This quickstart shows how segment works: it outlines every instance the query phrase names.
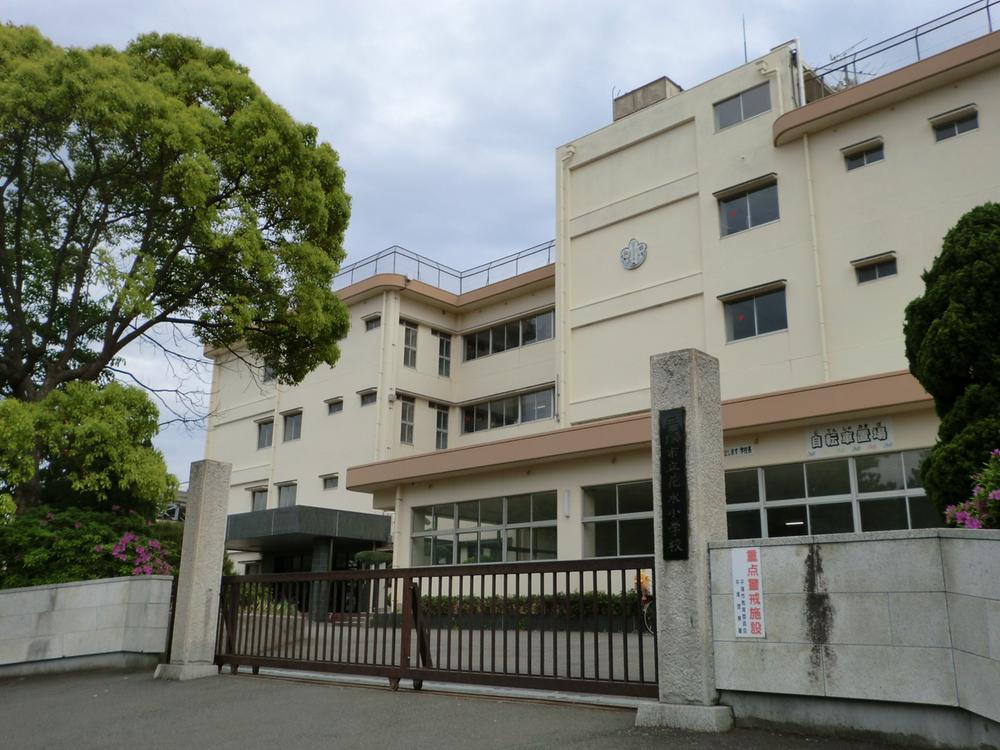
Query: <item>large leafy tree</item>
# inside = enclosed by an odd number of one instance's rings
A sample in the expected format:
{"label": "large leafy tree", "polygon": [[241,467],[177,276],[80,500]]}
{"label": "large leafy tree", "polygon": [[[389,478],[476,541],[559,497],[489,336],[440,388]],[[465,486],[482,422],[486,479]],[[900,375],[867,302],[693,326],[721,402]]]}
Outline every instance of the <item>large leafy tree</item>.
{"label": "large leafy tree", "polygon": [[67,382],[101,380],[128,345],[170,324],[190,326],[203,344],[214,347],[244,345],[272,367],[280,380],[293,384],[322,362],[333,364],[339,357],[337,342],[349,327],[346,311],[330,288],[343,254],[342,240],[350,212],[337,152],[317,139],[316,128],[295,122],[281,107],[269,100],[227,53],[177,35],[143,35],[122,51],[102,46],[87,50],[57,47],[33,29],[3,26],[0,33],[0,397],[27,402],[40,401]]}
{"label": "large leafy tree", "polygon": [[921,474],[929,495],[941,509],[950,504],[959,503],[971,497],[971,475],[980,470],[994,448],[1000,448],[1000,259],[1000,204],[988,203],[967,212],[945,236],[941,253],[923,275],[925,293],[907,305],[905,319],[906,352],[911,371],[934,398],[940,422],[938,441],[923,464]]}

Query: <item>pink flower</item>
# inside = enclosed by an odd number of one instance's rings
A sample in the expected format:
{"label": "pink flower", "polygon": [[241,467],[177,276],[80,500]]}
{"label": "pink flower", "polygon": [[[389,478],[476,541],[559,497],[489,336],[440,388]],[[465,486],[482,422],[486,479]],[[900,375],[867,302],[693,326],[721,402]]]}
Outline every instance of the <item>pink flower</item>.
{"label": "pink flower", "polygon": [[103,546],[101,545],[96,545],[95,548],[95,552],[101,553],[102,551],[103,553]]}
{"label": "pink flower", "polygon": [[76,529],[80,529],[82,525],[79,521],[74,523],[74,528]]}
{"label": "pink flower", "polygon": [[966,518],[965,527],[971,529],[981,529],[983,525],[981,521],[974,517],[970,516],[967,520]]}
{"label": "pink flower", "polygon": [[142,567],[137,566],[133,568],[132,574],[135,575],[140,575],[142,571]]}

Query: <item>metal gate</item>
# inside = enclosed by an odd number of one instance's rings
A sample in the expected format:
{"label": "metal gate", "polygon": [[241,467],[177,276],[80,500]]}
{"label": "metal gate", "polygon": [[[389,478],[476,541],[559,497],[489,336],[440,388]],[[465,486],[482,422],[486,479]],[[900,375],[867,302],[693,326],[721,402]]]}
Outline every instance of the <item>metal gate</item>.
{"label": "metal gate", "polygon": [[643,625],[644,591],[653,591],[652,556],[596,560],[535,562],[271,575],[223,576],[215,663],[232,669],[270,667],[386,677],[395,690],[401,679],[411,679],[418,690],[424,680],[650,697],[657,696],[657,645]]}

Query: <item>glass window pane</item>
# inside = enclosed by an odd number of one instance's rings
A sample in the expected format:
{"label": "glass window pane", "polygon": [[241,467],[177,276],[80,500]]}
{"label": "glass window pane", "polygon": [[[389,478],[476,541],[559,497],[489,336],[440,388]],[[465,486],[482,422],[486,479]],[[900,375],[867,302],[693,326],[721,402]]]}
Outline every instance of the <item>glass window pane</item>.
{"label": "glass window pane", "polygon": [[283,485],[278,487],[278,507],[290,507],[296,505],[296,494],[297,486],[293,484],[291,485]]}
{"label": "glass window pane", "polygon": [[727,519],[728,539],[738,539],[757,538],[761,536],[760,512],[756,510],[748,510],[746,511],[731,511],[726,514]]}
{"label": "glass window pane", "polygon": [[928,455],[930,449],[918,449],[903,452],[906,487],[909,489],[922,488],[923,484],[920,475],[920,466],[925,457]]}
{"label": "glass window pane", "polygon": [[886,499],[861,501],[860,506],[861,522],[863,531],[877,531],[903,529],[908,528],[905,498],[891,498]]}
{"label": "glass window pane", "polygon": [[545,340],[553,338],[554,324],[554,310],[541,314],[535,317],[536,333],[536,340]]}
{"label": "glass window pane", "polygon": [[452,536],[443,536],[433,537],[433,550],[432,565],[449,565],[453,564],[453,551],[454,541]]}
{"label": "glass window pane", "polygon": [[813,505],[809,507],[810,527],[810,534],[817,534],[850,533],[854,531],[853,510],[851,502],[833,504]]}
{"label": "glass window pane", "polygon": [[653,554],[654,550],[653,537],[653,518],[639,519],[623,520],[619,522],[620,544],[620,554],[624,556],[629,555],[638,555]]}
{"label": "glass window pane", "polygon": [[454,514],[455,508],[455,504],[449,503],[433,506],[434,518],[434,529],[439,530],[450,530],[455,528]]}
{"label": "glass window pane", "polygon": [[900,453],[893,453],[871,456],[860,456],[855,458],[859,492],[873,492],[890,491],[903,489],[903,475],[901,457]]}
{"label": "glass window pane", "polygon": [[747,469],[746,470],[726,471],[725,476],[726,504],[750,502],[757,502],[759,498],[759,490],[757,469]]}
{"label": "glass window pane", "polygon": [[433,529],[433,523],[432,519],[433,513],[433,506],[426,506],[428,507],[416,508],[413,511],[412,531],[416,532],[423,531],[428,531]]}
{"label": "glass window pane", "polygon": [[859,153],[853,155],[845,156],[845,159],[847,170],[852,170],[865,165],[865,157],[863,153]]}
{"label": "glass window pane", "polygon": [[477,358],[477,343],[476,334],[464,336],[464,348],[465,352],[464,355],[466,360],[471,360]]}
{"label": "glass window pane", "polygon": [[808,496],[812,498],[832,495],[849,494],[851,490],[850,486],[849,463],[847,459],[840,459],[836,460],[811,462],[805,464],[807,481]]}
{"label": "glass window pane", "polygon": [[536,317],[532,317],[521,320],[521,338],[522,344],[527,344],[532,343],[538,340]]}
{"label": "glass window pane", "polygon": [[733,341],[757,335],[754,313],[754,301],[752,298],[724,304],[727,329],[727,341]]}
{"label": "glass window pane", "polygon": [[412,544],[411,565],[418,566],[428,565],[432,563],[432,537],[414,538]]}
{"label": "glass window pane", "polygon": [[616,489],[615,484],[595,487],[583,488],[583,513],[584,517],[612,515],[616,514]]}
{"label": "glass window pane", "polygon": [[777,183],[752,191],[748,195],[750,225],[755,226],[777,220],[779,216],[778,193]]}
{"label": "glass window pane", "polygon": [[478,532],[458,534],[457,559],[458,564],[478,563]]}
{"label": "glass window pane", "polygon": [[553,389],[548,389],[543,391],[539,391],[527,394],[521,395],[521,421],[524,422],[550,418],[552,415]]}
{"label": "glass window pane", "polygon": [[797,463],[763,467],[765,500],[770,501],[805,498],[804,488],[802,464]]}
{"label": "glass window pane", "polygon": [[502,539],[500,530],[489,532],[480,532],[480,544],[479,548],[480,562],[487,563],[502,562]]}
{"label": "glass window pane", "polygon": [[532,520],[535,522],[556,520],[557,510],[557,497],[556,492],[537,493],[532,496]]}
{"label": "glass window pane", "polygon": [[542,527],[532,529],[533,553],[533,559],[537,560],[554,559],[557,557],[557,527]]}
{"label": "glass window pane", "polygon": [[482,526],[497,525],[503,525],[503,502],[502,498],[494,498],[480,501],[480,522]]}
{"label": "glass window pane", "polygon": [[882,160],[884,157],[884,147],[880,145],[868,151],[864,155],[866,163],[871,163]]}
{"label": "glass window pane", "polygon": [[505,332],[506,328],[503,324],[492,328],[491,332],[492,336],[492,345],[491,352],[496,353],[503,352],[507,348]]}
{"label": "glass window pane", "polygon": [[891,259],[878,264],[876,267],[877,275],[880,278],[897,274],[897,264],[895,259]]}
{"label": "glass window pane", "polygon": [[806,519],[807,510],[805,505],[777,508],[770,508],[766,509],[767,519],[768,537],[796,536],[809,534]]}
{"label": "glass window pane", "polygon": [[720,208],[721,234],[724,236],[747,229],[749,225],[749,208],[746,195],[742,195],[726,200],[720,200],[719,204]]}
{"label": "glass window pane", "polygon": [[859,283],[863,283],[877,279],[877,271],[876,266],[870,265],[856,268],[857,279]]}
{"label": "glass window pane", "polygon": [[742,117],[744,120],[770,110],[771,106],[770,102],[769,83],[763,83],[742,93]]}
{"label": "glass window pane", "polygon": [[912,528],[935,528],[944,526],[944,520],[929,498],[925,497],[909,497],[910,518]]}
{"label": "glass window pane", "polygon": [[530,495],[520,495],[507,498],[507,524],[524,523],[529,523],[531,519],[530,516]]}
{"label": "glass window pane", "polygon": [[619,513],[652,512],[653,508],[653,500],[652,481],[618,485]]}
{"label": "glass window pane", "polygon": [[457,503],[458,517],[458,522],[459,528],[474,528],[479,526],[479,501],[465,502]]}
{"label": "glass window pane", "polygon": [[501,427],[514,424],[518,421],[519,407],[519,397],[515,396],[503,399],[499,399],[489,402],[490,421],[489,422],[491,428]]}
{"label": "glass window pane", "polygon": [[476,358],[488,355],[490,352],[490,331],[488,330],[478,332],[475,336]]}
{"label": "glass window pane", "polygon": [[617,522],[612,521],[584,523],[584,531],[585,541],[584,554],[588,557],[605,557],[617,555]]}
{"label": "glass window pane", "polygon": [[970,116],[966,117],[955,122],[955,129],[957,133],[963,133],[975,130],[978,126],[978,114],[975,113]]}
{"label": "glass window pane", "polygon": [[509,322],[505,325],[506,345],[507,349],[518,347],[521,343],[520,338],[520,321],[512,321],[514,322]]}
{"label": "glass window pane", "polygon": [[770,293],[755,297],[757,327],[757,333],[762,334],[775,331],[788,329],[786,309],[785,289],[781,289]]}
{"label": "glass window pane", "polygon": [[936,141],[940,141],[952,137],[956,134],[954,122],[948,122],[948,123],[936,125],[934,127]]}
{"label": "glass window pane", "polygon": [[506,562],[512,562],[530,560],[531,556],[530,544],[531,540],[531,529],[527,527],[523,528],[511,529],[506,530]]}
{"label": "glass window pane", "polygon": [[489,425],[489,404],[487,403],[475,405],[473,408],[474,412],[474,431],[479,431],[487,429]]}
{"label": "glass window pane", "polygon": [[738,95],[714,105],[715,116],[716,120],[716,128],[720,130],[741,121],[740,97]]}

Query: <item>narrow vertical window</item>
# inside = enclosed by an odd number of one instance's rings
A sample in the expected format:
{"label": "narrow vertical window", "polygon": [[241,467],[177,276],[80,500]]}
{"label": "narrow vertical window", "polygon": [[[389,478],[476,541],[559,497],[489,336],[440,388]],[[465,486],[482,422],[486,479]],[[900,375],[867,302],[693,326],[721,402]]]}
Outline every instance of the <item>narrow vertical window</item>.
{"label": "narrow vertical window", "polygon": [[401,419],[401,428],[400,437],[401,443],[411,445],[413,444],[414,425],[414,416],[415,406],[413,397],[399,396]]}
{"label": "narrow vertical window", "polygon": [[435,410],[436,416],[435,449],[440,450],[448,449],[448,441],[449,415],[450,411],[448,406],[443,404],[430,404]]}
{"label": "narrow vertical window", "polygon": [[295,412],[284,415],[284,420],[283,441],[286,442],[299,439],[301,436],[302,416],[302,412]]}
{"label": "narrow vertical window", "polygon": [[434,335],[438,337],[439,343],[438,374],[445,377],[450,377],[451,351],[452,338],[450,334],[440,331],[433,331]]}
{"label": "narrow vertical window", "polygon": [[297,484],[293,483],[278,485],[278,508],[295,506],[296,502]]}
{"label": "narrow vertical window", "polygon": [[268,420],[257,423],[257,450],[271,447],[273,440],[273,431],[274,425],[273,420]]}
{"label": "narrow vertical window", "polygon": [[268,493],[266,488],[257,488],[252,490],[251,491],[251,511],[254,512],[266,510],[267,504],[267,495]]}
{"label": "narrow vertical window", "polygon": [[417,324],[407,321],[400,321],[403,328],[404,335],[403,346],[403,363],[405,367],[416,368],[417,344],[417,336],[418,328]]}

